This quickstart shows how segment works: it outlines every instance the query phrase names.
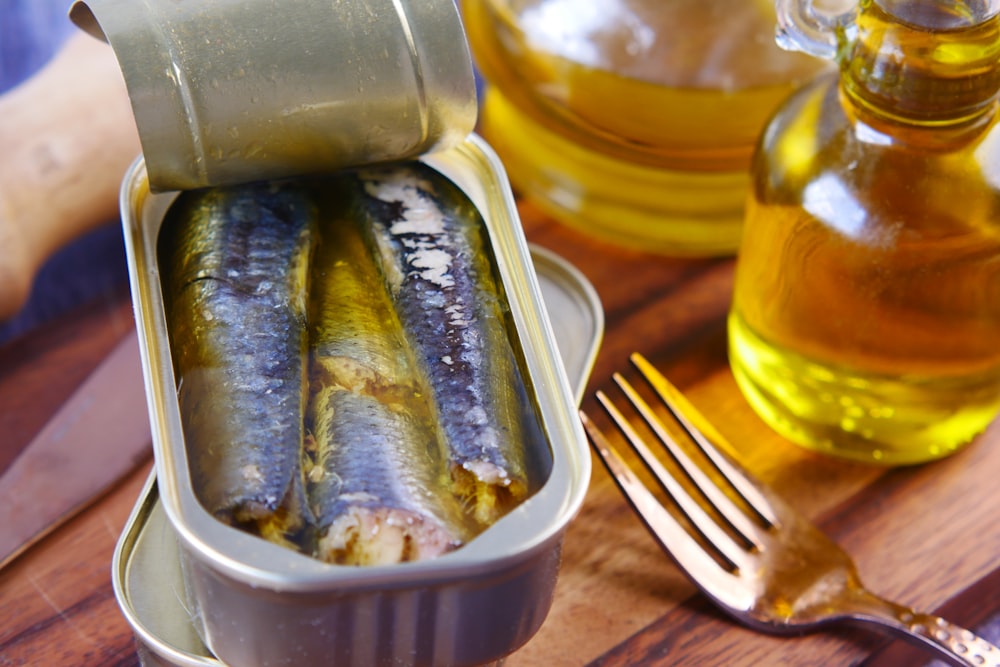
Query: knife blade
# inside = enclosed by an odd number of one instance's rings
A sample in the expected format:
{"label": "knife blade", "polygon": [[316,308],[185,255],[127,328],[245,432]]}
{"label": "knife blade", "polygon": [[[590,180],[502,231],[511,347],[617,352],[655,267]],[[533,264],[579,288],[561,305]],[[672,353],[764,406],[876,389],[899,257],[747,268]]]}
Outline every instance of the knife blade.
{"label": "knife blade", "polygon": [[148,458],[152,454],[150,428],[135,331],[127,335],[84,381],[7,469],[0,479],[0,570],[50,532],[83,509],[118,480]]}

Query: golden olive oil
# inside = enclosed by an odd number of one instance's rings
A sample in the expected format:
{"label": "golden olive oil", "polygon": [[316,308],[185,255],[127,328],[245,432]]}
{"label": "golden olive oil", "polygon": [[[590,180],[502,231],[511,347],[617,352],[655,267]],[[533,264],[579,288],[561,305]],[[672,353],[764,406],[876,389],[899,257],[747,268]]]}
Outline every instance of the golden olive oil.
{"label": "golden olive oil", "polygon": [[753,182],[730,319],[730,357],[735,376],[751,404],[779,432],[808,447],[854,459],[892,464],[915,463],[945,456],[968,442],[989,424],[1000,406],[1000,132],[996,129],[997,53],[1000,36],[996,19],[965,29],[961,17],[927,14],[932,3],[912,3],[909,7],[924,14],[892,17],[871,1],[862,3],[855,40],[841,70],[795,94],[772,121],[753,163]]}
{"label": "golden olive oil", "polygon": [[591,0],[462,0],[462,10],[474,57],[489,84],[484,99],[480,130],[501,156],[515,187],[561,220],[614,241],[672,254],[719,254],[735,252],[741,228],[753,147],[769,116],[786,96],[825,65],[805,55],[783,52],[773,43],[774,11],[770,2],[675,0],[595,2]]}

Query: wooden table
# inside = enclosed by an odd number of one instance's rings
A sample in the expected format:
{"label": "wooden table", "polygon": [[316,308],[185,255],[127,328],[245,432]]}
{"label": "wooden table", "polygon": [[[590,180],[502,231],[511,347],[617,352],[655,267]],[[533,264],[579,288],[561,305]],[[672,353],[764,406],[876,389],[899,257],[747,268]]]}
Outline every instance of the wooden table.
{"label": "wooden table", "polygon": [[[923,610],[938,610],[954,621],[976,628],[1000,611],[1000,483],[1000,424],[952,458],[922,467],[883,469],[831,460],[790,445],[761,422],[741,397],[727,365],[725,327],[733,276],[733,260],[676,260],[614,248],[559,226],[530,207],[521,206],[528,240],[556,251],[577,265],[595,285],[606,310],[607,330],[583,407],[596,413],[593,389],[612,389],[610,373],[627,368],[629,352],[641,351],[669,376],[737,446],[747,465],[813,518],[855,556],[864,580],[880,593]],[[707,603],[664,556],[630,510],[597,460],[587,501],[566,535],[562,568],[551,613],[536,637],[504,662],[512,667],[596,664],[725,665],[862,665],[873,667],[923,664],[927,657],[872,633],[847,629],[799,638],[770,638],[735,626]],[[127,666],[138,665],[131,631],[116,607],[109,568],[114,545],[149,471],[148,461],[84,511],[0,573],[0,665]],[[120,338],[134,329],[125,288],[120,294],[67,315],[39,333],[0,348],[0,470],[6,466]]]}

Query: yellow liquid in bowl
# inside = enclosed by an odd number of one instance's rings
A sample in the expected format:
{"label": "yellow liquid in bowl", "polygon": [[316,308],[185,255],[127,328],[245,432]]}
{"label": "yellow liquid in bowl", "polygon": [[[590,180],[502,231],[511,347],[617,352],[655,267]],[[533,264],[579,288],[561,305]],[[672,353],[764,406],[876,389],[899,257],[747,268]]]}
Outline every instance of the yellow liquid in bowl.
{"label": "yellow liquid in bowl", "polygon": [[462,8],[475,58],[488,83],[480,130],[502,158],[515,188],[555,216],[573,226],[620,243],[671,254],[703,255],[733,253],[738,244],[749,177],[749,160],[761,129],[777,105],[803,81],[826,65],[814,59],[780,51],[773,43],[773,11],[768,3],[643,2],[619,0],[606,2],[464,0]]}

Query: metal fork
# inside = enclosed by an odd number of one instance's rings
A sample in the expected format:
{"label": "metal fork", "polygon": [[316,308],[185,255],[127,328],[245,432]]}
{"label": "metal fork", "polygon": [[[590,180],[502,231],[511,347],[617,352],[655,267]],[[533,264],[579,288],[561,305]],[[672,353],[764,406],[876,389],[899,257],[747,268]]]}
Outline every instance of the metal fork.
{"label": "metal fork", "polygon": [[593,447],[634,509],[666,552],[708,597],[739,621],[755,629],[772,633],[801,633],[837,623],[872,625],[931,651],[954,666],[1000,667],[1000,650],[982,638],[939,617],[921,613],[883,599],[865,589],[850,557],[810,522],[753,477],[724,451],[730,446],[677,389],[638,353],[630,359],[660,398],[676,422],[671,432],[637,390],[618,372],[612,378],[669,454],[677,474],[672,474],[649,449],[643,438],[603,392],[596,392],[599,401],[662,489],[673,501],[673,512],[637,477],[587,415],[580,413]]}

